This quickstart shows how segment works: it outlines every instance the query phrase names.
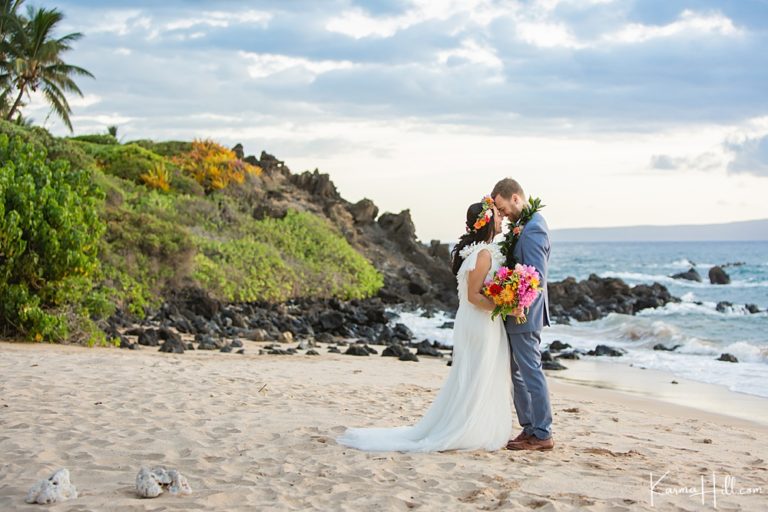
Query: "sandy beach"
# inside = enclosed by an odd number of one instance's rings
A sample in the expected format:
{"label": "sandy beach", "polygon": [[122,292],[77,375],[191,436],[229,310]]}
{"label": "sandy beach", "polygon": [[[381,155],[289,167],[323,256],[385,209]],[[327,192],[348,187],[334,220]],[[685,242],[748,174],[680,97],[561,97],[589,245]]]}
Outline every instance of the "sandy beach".
{"label": "sandy beach", "polygon": [[[137,351],[4,343],[0,347],[0,511],[41,509],[23,502],[31,485],[60,467],[69,468],[80,498],[45,508],[54,511],[162,510],[549,510],[765,510],[768,506],[768,426],[764,422],[726,416],[629,393],[586,385],[550,374],[557,447],[550,453],[510,452],[459,452],[426,454],[364,453],[341,447],[333,440],[347,426],[392,426],[412,423],[424,412],[449,369],[443,360],[424,358],[417,364],[386,358],[328,354],[320,347],[321,356],[258,356],[258,344],[246,341],[246,355],[195,352],[171,356],[146,347]],[[193,495],[142,500],[135,496],[134,481],[141,464],[178,468],[191,481]],[[768,409],[766,400],[755,398],[750,404]]]}

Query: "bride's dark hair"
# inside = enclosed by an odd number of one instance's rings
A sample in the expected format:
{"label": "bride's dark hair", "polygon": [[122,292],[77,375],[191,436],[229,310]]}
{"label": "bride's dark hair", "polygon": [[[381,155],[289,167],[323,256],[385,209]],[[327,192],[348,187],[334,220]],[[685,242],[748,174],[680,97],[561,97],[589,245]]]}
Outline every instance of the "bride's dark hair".
{"label": "bride's dark hair", "polygon": [[495,214],[491,208],[491,218],[483,227],[476,231],[472,228],[483,210],[483,203],[475,203],[469,206],[466,216],[466,226],[469,231],[460,237],[459,241],[452,250],[452,261],[451,268],[454,275],[457,275],[463,260],[459,253],[465,247],[477,242],[490,242],[496,234],[495,229]]}

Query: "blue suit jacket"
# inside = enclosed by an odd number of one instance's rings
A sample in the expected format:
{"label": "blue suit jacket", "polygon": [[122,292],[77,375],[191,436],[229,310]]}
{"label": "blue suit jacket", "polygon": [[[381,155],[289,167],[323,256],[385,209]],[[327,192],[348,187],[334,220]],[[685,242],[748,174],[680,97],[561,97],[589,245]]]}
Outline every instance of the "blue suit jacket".
{"label": "blue suit jacket", "polygon": [[541,285],[543,289],[541,293],[529,308],[526,322],[522,324],[517,324],[514,317],[509,316],[506,321],[506,329],[509,334],[541,331],[544,326],[550,326],[549,311],[549,303],[547,289],[548,263],[550,252],[550,241],[547,223],[540,213],[536,212],[524,227],[516,244],[513,255],[517,262],[535,267],[541,278]]}

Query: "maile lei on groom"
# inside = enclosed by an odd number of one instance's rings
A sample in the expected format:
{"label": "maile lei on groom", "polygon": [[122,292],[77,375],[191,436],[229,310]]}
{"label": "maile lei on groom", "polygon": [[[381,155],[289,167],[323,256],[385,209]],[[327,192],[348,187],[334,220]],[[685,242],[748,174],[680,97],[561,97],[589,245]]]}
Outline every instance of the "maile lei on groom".
{"label": "maile lei on groom", "polygon": [[503,241],[499,243],[502,254],[507,258],[505,263],[508,268],[514,268],[515,264],[520,262],[515,261],[514,254],[514,250],[517,243],[525,226],[531,219],[535,213],[545,206],[541,204],[541,199],[537,198],[529,197],[528,204],[523,208],[519,219],[505,236]]}

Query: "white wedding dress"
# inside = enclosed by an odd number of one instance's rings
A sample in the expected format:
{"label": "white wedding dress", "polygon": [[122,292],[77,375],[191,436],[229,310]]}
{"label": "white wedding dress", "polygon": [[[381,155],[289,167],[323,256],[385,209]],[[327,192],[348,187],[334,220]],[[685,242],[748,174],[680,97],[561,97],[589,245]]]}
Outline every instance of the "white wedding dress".
{"label": "white wedding dress", "polygon": [[454,324],[453,345],[453,362],[448,376],[433,402],[424,415],[415,425],[391,428],[349,428],[336,440],[340,444],[366,451],[398,451],[421,452],[456,450],[496,450],[506,445],[512,429],[510,355],[506,334],[502,320],[498,317],[492,321],[490,312],[480,309],[468,301],[468,273],[475,268],[478,254],[483,250],[489,251],[493,259],[488,277],[492,276],[504,260],[497,244],[483,244],[466,247],[462,252],[465,257],[457,276],[459,305]]}

